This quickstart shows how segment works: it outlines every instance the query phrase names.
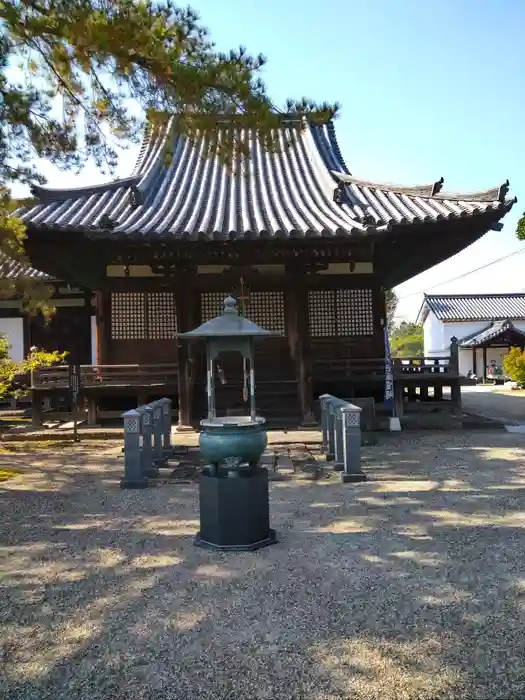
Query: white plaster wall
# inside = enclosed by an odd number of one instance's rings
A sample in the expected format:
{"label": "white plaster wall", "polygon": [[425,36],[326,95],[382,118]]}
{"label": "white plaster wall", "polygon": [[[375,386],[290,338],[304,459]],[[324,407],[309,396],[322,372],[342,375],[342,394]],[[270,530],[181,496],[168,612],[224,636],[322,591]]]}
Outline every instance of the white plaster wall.
{"label": "white plaster wall", "polygon": [[16,361],[20,361],[24,359],[24,345],[23,318],[0,318],[0,333],[5,334],[11,347],[10,354],[12,359]]}
{"label": "white plaster wall", "polygon": [[[448,356],[450,352],[450,343],[453,336],[460,340],[483,330],[490,325],[490,321],[456,322],[442,322],[430,311],[424,324],[424,354],[428,357]],[[465,376],[469,370],[474,371],[472,349],[459,349],[459,372]],[[498,365],[502,365],[507,352],[505,348],[487,348],[487,366],[493,359]],[[483,376],[483,353],[481,348],[478,348],[476,358],[476,369],[478,376]],[[525,332],[525,320],[521,321],[513,321],[514,326]]]}
{"label": "white plaster wall", "polygon": [[451,338],[455,337],[460,341],[467,337],[487,328],[491,323],[488,321],[477,321],[473,322],[451,322],[443,323],[443,349],[449,351]]}
{"label": "white plaster wall", "polygon": [[443,355],[443,336],[444,334],[443,323],[438,320],[434,313],[430,311],[423,325],[424,335],[424,355],[427,357],[431,357]]}
{"label": "white plaster wall", "polygon": [[91,319],[91,364],[98,364],[97,347],[97,329],[96,316],[92,314]]}
{"label": "white plaster wall", "polygon": [[[469,370],[473,370],[473,356],[472,349],[464,349],[460,348],[458,352],[459,368],[459,374],[466,376]],[[482,365],[482,360],[478,360],[478,371],[482,371],[480,369]]]}

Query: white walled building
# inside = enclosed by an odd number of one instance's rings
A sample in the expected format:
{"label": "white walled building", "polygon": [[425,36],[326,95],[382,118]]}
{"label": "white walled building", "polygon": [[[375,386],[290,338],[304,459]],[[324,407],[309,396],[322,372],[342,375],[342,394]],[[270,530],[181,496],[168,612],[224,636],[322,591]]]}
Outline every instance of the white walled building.
{"label": "white walled building", "polygon": [[459,349],[459,373],[466,375],[469,370],[479,377],[487,376],[487,366],[493,362],[500,367],[509,349],[514,346],[525,347],[525,293],[513,294],[473,294],[425,295],[417,320],[424,328],[424,356],[429,357],[449,356],[451,339],[457,338]]}
{"label": "white walled building", "polygon": [[48,322],[39,314],[31,316],[23,312],[21,299],[12,298],[0,298],[0,333],[6,336],[11,347],[9,353],[14,361],[20,361],[28,355],[31,345],[47,350],[67,351],[76,357],[81,364],[97,363],[97,331],[95,311],[91,293],[81,289],[72,287],[41,272],[21,265],[0,253],[0,278],[15,279],[22,277],[31,277],[48,283],[53,289],[52,303],[56,308],[56,313]]}

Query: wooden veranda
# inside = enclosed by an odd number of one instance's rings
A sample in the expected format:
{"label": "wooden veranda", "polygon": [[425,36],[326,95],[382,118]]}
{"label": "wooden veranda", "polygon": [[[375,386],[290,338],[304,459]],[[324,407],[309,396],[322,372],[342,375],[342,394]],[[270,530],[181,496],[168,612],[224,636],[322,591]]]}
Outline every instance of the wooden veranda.
{"label": "wooden veranda", "polygon": [[[123,408],[112,408],[110,403],[117,398],[127,400],[127,409],[167,395],[174,401],[174,420],[179,418],[179,377],[177,364],[158,364],[128,365],[81,365],[81,390],[82,404],[78,415],[90,425],[96,425],[102,420],[119,418]],[[436,403],[457,413],[461,406],[460,387],[462,378],[458,372],[457,345],[453,344],[450,356],[437,358],[415,357],[393,359],[395,382],[396,414],[402,417],[407,403]],[[385,380],[385,358],[353,359],[328,362],[321,359],[312,361],[312,380],[314,396],[332,392],[349,399],[373,396],[379,409]],[[68,382],[69,366],[62,365],[35,371],[32,376],[31,388],[34,426],[41,426],[46,415],[43,407],[45,398],[50,406],[48,417],[71,418],[70,392]],[[296,425],[301,421],[300,411],[289,412],[290,400],[280,412],[275,403],[276,391],[284,399],[292,399],[299,405],[298,393],[300,389],[299,383],[266,376],[256,381],[258,412],[272,422]],[[219,406],[225,411],[242,412],[242,402],[237,400],[242,388],[239,382],[232,382],[219,396]],[[197,381],[190,424],[197,425],[205,410],[204,385]],[[443,387],[450,387],[450,398],[444,398]]]}

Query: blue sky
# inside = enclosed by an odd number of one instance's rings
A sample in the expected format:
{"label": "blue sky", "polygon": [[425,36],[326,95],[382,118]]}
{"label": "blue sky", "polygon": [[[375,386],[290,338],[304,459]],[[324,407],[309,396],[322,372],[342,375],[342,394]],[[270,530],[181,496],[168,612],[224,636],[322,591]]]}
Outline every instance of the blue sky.
{"label": "blue sky", "polygon": [[[189,3],[198,10],[221,50],[244,44],[252,54],[262,52],[269,59],[263,75],[276,102],[305,96],[342,104],[336,132],[350,172],[365,179],[406,184],[428,183],[444,176],[446,191],[469,191],[488,188],[509,179],[512,193],[520,200],[505,220],[503,232],[492,232],[462,253],[397,288],[401,300],[398,311],[400,317],[414,318],[422,301],[419,292],[524,247],[515,237],[516,222],[525,208],[525,2],[521,0],[442,0],[438,4],[420,0],[299,0],[195,0]],[[525,252],[475,274],[435,288],[436,293],[525,291]],[[71,177],[46,168],[50,186],[63,186],[65,176],[71,186]],[[78,179],[79,185],[100,180],[94,168],[88,168]],[[121,160],[120,173],[129,172],[135,153],[129,152]],[[415,248],[414,256],[424,252]]]}

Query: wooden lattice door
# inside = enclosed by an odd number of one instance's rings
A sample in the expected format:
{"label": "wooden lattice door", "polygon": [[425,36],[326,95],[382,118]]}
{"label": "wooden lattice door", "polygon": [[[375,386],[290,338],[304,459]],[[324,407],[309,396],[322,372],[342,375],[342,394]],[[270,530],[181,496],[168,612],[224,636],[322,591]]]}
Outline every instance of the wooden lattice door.
{"label": "wooden lattice door", "polygon": [[110,352],[111,362],[117,364],[136,364],[176,363],[177,358],[176,340],[177,322],[175,298],[173,292],[132,292],[111,294],[111,341]]}
{"label": "wooden lattice door", "polygon": [[315,367],[316,360],[326,362],[333,358],[363,359],[371,357],[373,350],[374,322],[373,309],[373,291],[367,288],[355,288],[351,289],[324,289],[308,290],[308,306],[309,328]]}

